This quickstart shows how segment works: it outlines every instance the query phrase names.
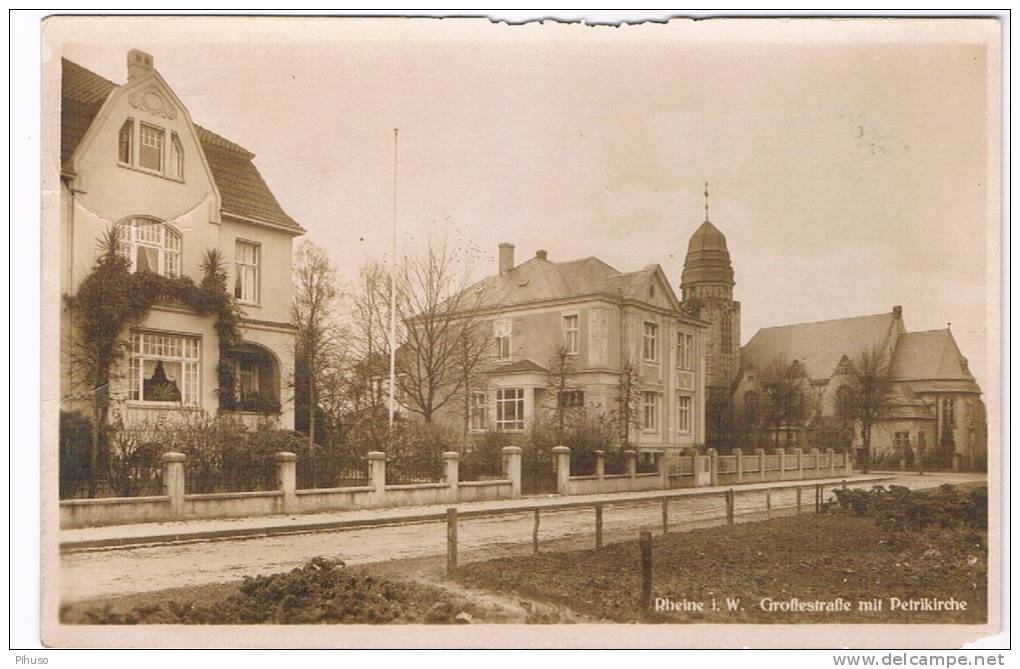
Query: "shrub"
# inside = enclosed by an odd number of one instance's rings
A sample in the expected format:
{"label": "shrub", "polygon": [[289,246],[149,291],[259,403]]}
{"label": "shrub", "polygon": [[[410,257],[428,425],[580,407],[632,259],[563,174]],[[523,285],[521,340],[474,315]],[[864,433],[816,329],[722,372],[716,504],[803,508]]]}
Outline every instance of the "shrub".
{"label": "shrub", "polygon": [[964,525],[976,529],[985,529],[987,522],[987,488],[983,487],[967,492],[961,491],[952,485],[946,484],[933,491],[914,491],[902,486],[875,486],[869,491],[857,489],[835,491],[839,509],[857,516],[874,518],[882,529],[892,532],[915,531],[933,525],[948,527]]}
{"label": "shrub", "polygon": [[451,623],[470,606],[427,588],[378,578],[371,575],[355,575],[347,571],[343,562],[316,557],[298,569],[266,576],[245,577],[235,592],[219,598],[200,602],[173,600],[163,603],[138,605],[128,612],[115,611],[112,604],[85,610],[79,622],[90,624],[322,624]]}
{"label": "shrub", "polygon": [[59,493],[61,498],[73,497],[89,479],[92,425],[91,420],[78,412],[61,411],[59,417],[59,451],[58,455],[59,475]]}
{"label": "shrub", "polygon": [[161,415],[138,426],[126,427],[118,415],[108,431],[108,464],[109,484],[115,496],[128,497],[149,494],[156,494],[160,492],[162,476],[161,454],[174,449],[173,443],[167,444],[167,436],[172,439],[173,431],[168,429],[165,415]]}

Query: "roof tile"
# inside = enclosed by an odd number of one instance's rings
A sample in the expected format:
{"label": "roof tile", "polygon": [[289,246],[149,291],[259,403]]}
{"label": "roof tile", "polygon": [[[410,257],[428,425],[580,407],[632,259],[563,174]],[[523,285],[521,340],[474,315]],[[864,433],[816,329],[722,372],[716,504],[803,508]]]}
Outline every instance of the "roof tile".
{"label": "roof tile", "polygon": [[[301,231],[302,227],[284,211],[253,163],[254,154],[237,144],[196,124],[195,129],[221,197],[223,212],[257,220]],[[62,58],[61,153],[62,162],[70,158],[105,101],[118,85],[69,60]]]}

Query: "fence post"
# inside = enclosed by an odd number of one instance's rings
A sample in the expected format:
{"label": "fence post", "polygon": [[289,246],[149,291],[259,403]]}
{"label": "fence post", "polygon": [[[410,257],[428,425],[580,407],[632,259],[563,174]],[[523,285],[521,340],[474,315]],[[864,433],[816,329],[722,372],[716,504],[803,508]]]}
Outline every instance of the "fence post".
{"label": "fence post", "polygon": [[458,558],[457,551],[457,509],[452,507],[447,509],[446,513],[447,523],[447,575],[452,576],[457,567],[457,562]]}
{"label": "fence post", "polygon": [[522,448],[515,446],[502,447],[502,452],[507,464],[507,475],[511,482],[511,498],[520,498],[522,494],[521,479],[521,458]]}
{"label": "fence post", "polygon": [[565,495],[569,494],[570,460],[570,448],[563,446],[558,446],[551,449],[555,459],[557,486],[557,493],[561,495]]}
{"label": "fence post", "polygon": [[385,501],[386,469],[385,453],[377,451],[371,451],[366,454],[366,458],[368,462],[370,484],[375,488],[374,497],[377,504],[381,504]]}
{"label": "fence post", "polygon": [[737,448],[733,451],[735,456],[736,462],[736,481],[738,484],[743,483],[743,454],[742,449]]}
{"label": "fence post", "polygon": [[766,513],[767,519],[772,519],[772,492],[769,488],[765,491]]}
{"label": "fence post", "polygon": [[533,544],[533,554],[536,555],[539,553],[539,537],[540,515],[540,508],[534,508],[534,519],[532,536]]}
{"label": "fence post", "polygon": [[646,614],[650,612],[652,599],[652,572],[653,568],[652,559],[652,536],[650,531],[641,531],[639,537],[641,557],[642,586],[641,599],[641,610]]}
{"label": "fence post", "polygon": [[174,452],[167,452],[162,455],[163,473],[163,482],[164,494],[169,497],[171,515],[175,517],[183,517],[185,509],[185,476],[184,465],[186,457],[184,453]]}
{"label": "fence post", "polygon": [[665,490],[670,488],[669,479],[669,466],[666,452],[657,453],[656,460],[656,464],[660,479],[660,487]]}
{"label": "fence post", "polygon": [[715,486],[719,485],[718,458],[718,451],[714,448],[710,448],[707,450],[707,454],[709,461],[710,483],[711,486]]}
{"label": "fence post", "polygon": [[[846,475],[853,475],[853,464],[850,451],[846,450],[843,455],[844,469]],[[922,474],[923,472],[923,464],[922,466]]]}
{"label": "fence post", "polygon": [[831,477],[835,477],[837,472],[836,471],[834,454],[834,450],[831,448],[825,450],[829,458],[829,472]]}
{"label": "fence post", "polygon": [[814,467],[814,472],[812,478],[820,478],[819,467],[819,461],[820,451],[816,448],[812,448],[809,452],[813,455]]}
{"label": "fence post", "polygon": [[815,489],[815,510],[816,514],[821,512],[822,501],[823,497],[822,484],[816,484]]}
{"label": "fence post", "polygon": [[797,515],[800,515],[802,511],[802,488],[798,487],[796,490],[796,505]]}
{"label": "fence post", "polygon": [[283,513],[292,513],[297,511],[296,480],[296,465],[297,455],[291,452],[278,452],[275,456],[275,460],[277,464],[277,477],[278,487],[283,493]]}
{"label": "fence post", "polygon": [[605,450],[595,450],[594,452],[596,457],[595,466],[595,475],[600,480],[604,479],[605,473]]}
{"label": "fence post", "polygon": [[668,533],[669,529],[669,498],[665,497],[662,500],[662,527],[664,535]]}
{"label": "fence post", "polygon": [[595,549],[601,549],[603,545],[603,505],[599,503],[594,504],[595,514]]}
{"label": "fence post", "polygon": [[630,479],[635,479],[637,471],[637,452],[633,450],[625,450],[624,454],[626,458],[627,473]]}
{"label": "fence post", "polygon": [[755,453],[758,459],[758,467],[759,481],[762,482],[766,481],[765,470],[765,449],[761,448],[756,448]]}
{"label": "fence post", "polygon": [[732,525],[734,523],[735,509],[735,491],[731,488],[725,492],[726,512],[726,521],[728,525]]}
{"label": "fence post", "polygon": [[803,448],[794,448],[793,451],[797,459],[797,479],[804,479],[803,456]]}
{"label": "fence post", "polygon": [[450,501],[458,501],[459,475],[459,453],[451,451],[442,453],[442,457],[444,465],[444,477],[445,481],[449,487],[449,495]]}

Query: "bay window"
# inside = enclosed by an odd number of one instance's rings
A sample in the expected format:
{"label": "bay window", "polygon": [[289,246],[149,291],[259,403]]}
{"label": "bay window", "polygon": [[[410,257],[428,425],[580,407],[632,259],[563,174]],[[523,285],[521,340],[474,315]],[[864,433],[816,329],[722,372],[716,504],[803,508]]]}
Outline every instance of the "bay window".
{"label": "bay window", "polygon": [[128,378],[128,398],[133,401],[159,403],[173,403],[185,405],[199,405],[200,342],[198,337],[138,331],[130,333],[130,348]]}
{"label": "bay window", "polygon": [[523,431],[525,427],[524,413],[525,405],[524,396],[525,392],[523,388],[503,388],[496,391],[496,429],[500,431],[514,432]]}

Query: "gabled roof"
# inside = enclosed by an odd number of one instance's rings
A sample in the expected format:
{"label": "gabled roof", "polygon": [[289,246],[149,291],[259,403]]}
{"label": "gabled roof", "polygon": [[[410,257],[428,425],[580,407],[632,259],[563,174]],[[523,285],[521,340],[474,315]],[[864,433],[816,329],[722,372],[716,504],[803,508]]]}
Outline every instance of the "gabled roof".
{"label": "gabled roof", "polygon": [[[486,277],[465,290],[461,297],[461,303],[475,309],[493,309],[545,300],[566,299],[602,293],[647,301],[647,286],[662,271],[658,265],[650,265],[639,271],[627,273],[621,272],[594,257],[562,262],[554,262],[536,256],[504,273]],[[671,291],[668,281],[663,280],[666,290]],[[678,304],[673,294],[670,299],[674,304]]]}
{"label": "gabled roof", "polygon": [[970,372],[950,330],[942,329],[908,333],[900,335],[892,361],[893,377],[898,380],[911,382],[912,386],[921,393],[928,389],[943,391],[955,388],[962,392],[980,392],[975,380]]}
{"label": "gabled roof", "polygon": [[[223,213],[249,218],[299,231],[303,230],[299,224],[286,214],[253,163],[254,154],[240,146],[196,124],[195,129],[221,197]],[[91,125],[103,104],[118,85],[67,59],[62,59],[61,152],[62,164],[69,159]]]}
{"label": "gabled roof", "polygon": [[893,312],[880,314],[799,324],[760,329],[742,349],[742,359],[746,363],[759,368],[765,367],[776,358],[783,358],[790,362],[798,361],[810,380],[828,380],[833,374],[844,355],[852,357],[860,352],[884,344],[895,326],[897,319]]}

